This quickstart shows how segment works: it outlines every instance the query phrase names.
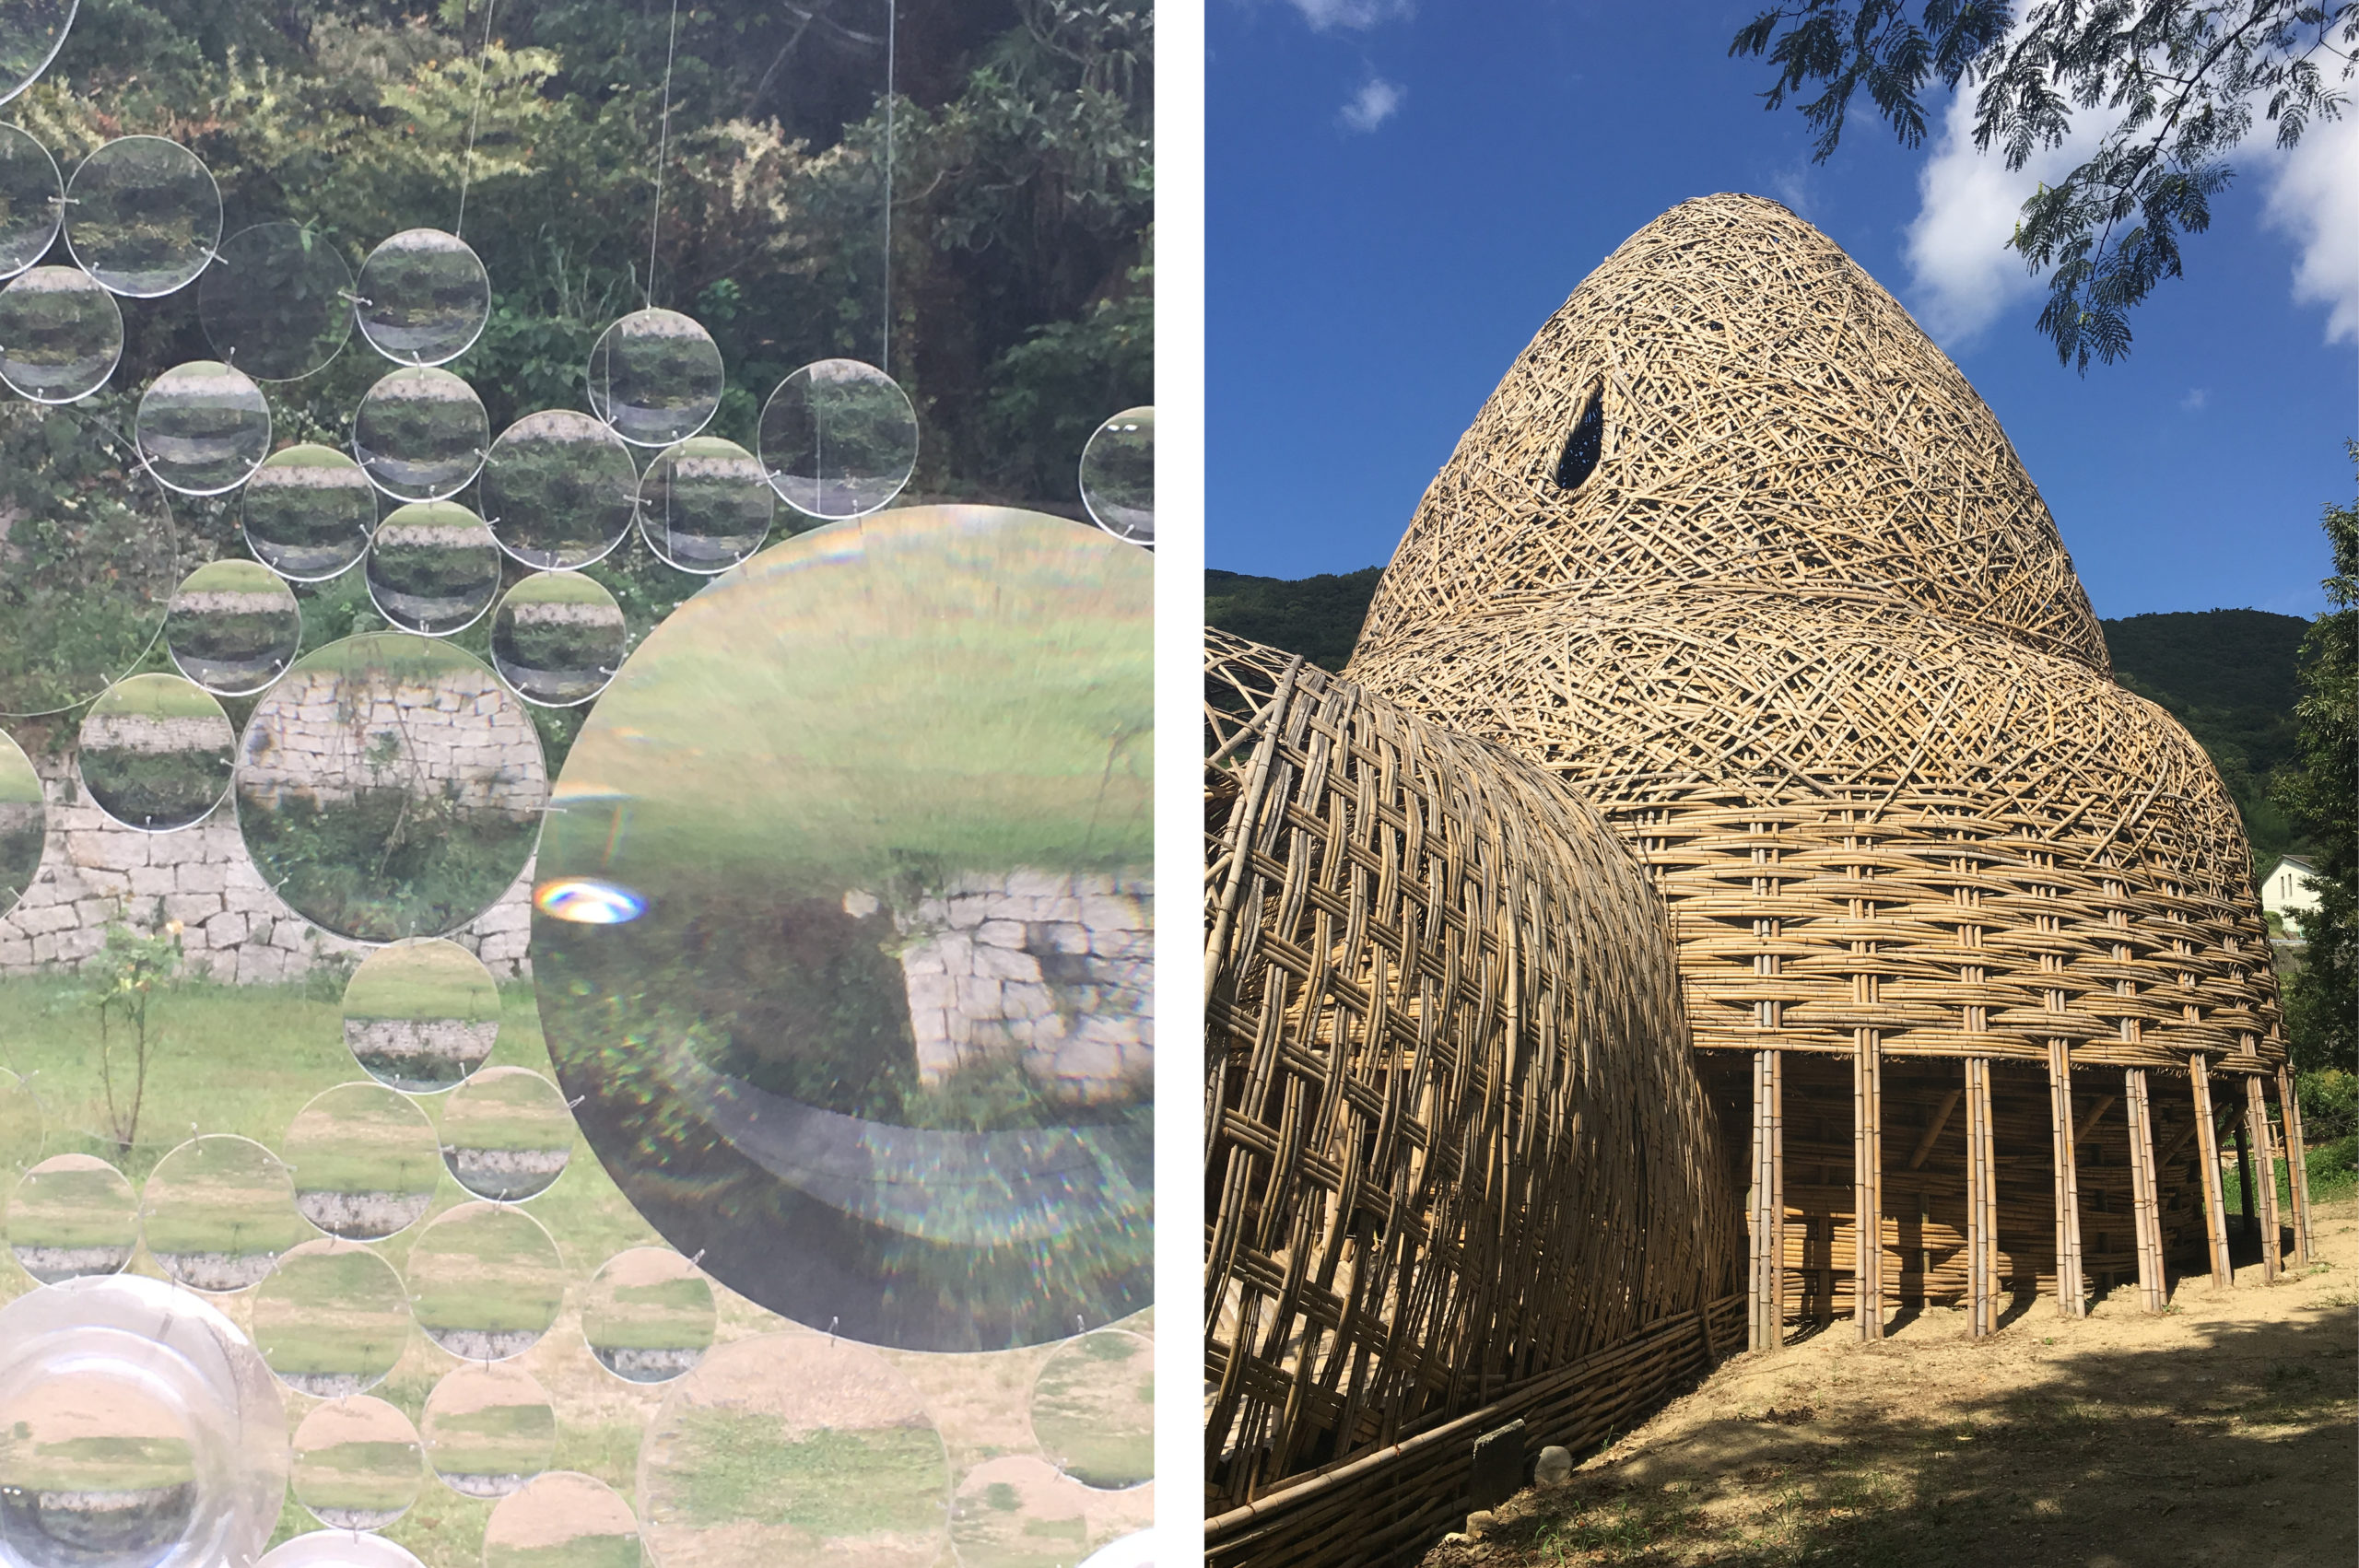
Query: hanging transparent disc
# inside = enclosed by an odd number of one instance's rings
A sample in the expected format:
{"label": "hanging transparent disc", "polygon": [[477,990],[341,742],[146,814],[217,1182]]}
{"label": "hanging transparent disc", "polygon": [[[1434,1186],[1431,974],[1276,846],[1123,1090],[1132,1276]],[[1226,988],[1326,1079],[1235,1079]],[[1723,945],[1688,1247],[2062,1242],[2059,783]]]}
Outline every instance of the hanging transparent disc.
{"label": "hanging transparent disc", "polygon": [[406,1549],[376,1534],[355,1534],[345,1528],[333,1528],[293,1538],[270,1550],[255,1563],[255,1568],[425,1568],[418,1558]]}
{"label": "hanging transparent disc", "polygon": [[[408,1417],[398,1408],[374,1397],[360,1394],[319,1405],[304,1417],[293,1434],[291,1489],[296,1501],[323,1525],[339,1531],[375,1531],[395,1523],[417,1502],[425,1481],[422,1439]],[[328,1558],[336,1568],[352,1568],[351,1558]]]}
{"label": "hanging transparent disc", "polygon": [[[39,140],[18,126],[0,123],[0,279],[10,277],[34,265],[48,252],[59,230],[64,209],[62,176],[52,155]],[[0,64],[0,77],[5,77],[6,64]]]}
{"label": "hanging transparent disc", "polygon": [[1039,1446],[1062,1472],[1094,1490],[1118,1490],[1141,1485],[1154,1477],[1153,1422],[1154,1375],[1152,1341],[1120,1329],[1102,1329],[1062,1344],[1039,1372],[1030,1404],[1031,1425]]}
{"label": "hanging transparent disc", "polygon": [[350,568],[364,556],[378,517],[378,491],[358,463],[346,454],[325,446],[304,443],[273,453],[250,478],[241,497],[242,535],[257,559],[283,579],[304,583],[329,579]]}
{"label": "hanging transparent disc", "polygon": [[158,378],[140,398],[134,434],[144,461],[159,483],[181,494],[202,497],[225,493],[243,484],[270,453],[272,423],[267,399],[252,378],[220,361],[196,361],[177,366]]}
{"label": "hanging transparent disc", "polygon": [[18,1180],[7,1204],[7,1240],[18,1265],[34,1280],[45,1285],[88,1276],[115,1274],[127,1265],[138,1244],[138,1199],[128,1179],[115,1166],[94,1156],[72,1153],[54,1155],[37,1164]]}
{"label": "hanging transparent disc", "polygon": [[422,1106],[408,1097],[378,1082],[350,1082],[323,1092],[311,1099],[290,1123],[281,1149],[295,1175],[295,1205],[304,1219],[323,1232],[349,1241],[377,1241],[399,1234],[427,1214],[442,1168],[437,1132]]}
{"label": "hanging transparent disc", "polygon": [[112,292],[128,297],[155,298],[169,295],[194,281],[209,263],[222,236],[223,210],[218,186],[202,160],[185,146],[160,137],[136,135],[107,143],[87,157],[68,181],[65,235],[76,262]]}
{"label": "hanging transparent disc", "polygon": [[518,1202],[546,1191],[566,1169],[577,1132],[562,1094],[546,1077],[520,1066],[488,1067],[456,1088],[443,1104],[440,1130],[442,1158],[452,1177],[471,1194],[498,1202]]}
{"label": "hanging transparent disc", "polygon": [[587,368],[588,394],[593,411],[625,440],[639,446],[666,447],[696,434],[713,417],[726,385],[722,354],[709,332],[691,318],[670,310],[648,309],[628,315],[608,326],[593,345]]}
{"label": "hanging transparent disc", "polygon": [[528,566],[549,570],[585,567],[611,553],[627,535],[635,511],[638,477],[628,449],[604,423],[574,411],[554,410],[533,414],[511,426],[493,444],[479,478],[483,512],[502,549]]}
{"label": "hanging transparent disc", "polygon": [[85,792],[107,815],[127,826],[147,832],[170,832],[201,822],[225,799],[231,781],[237,738],[218,698],[180,675],[143,673],[113,685],[92,705],[80,725],[76,766]]}
{"label": "hanging transparent disc", "polygon": [[303,624],[299,604],[283,579],[257,561],[224,557],[198,568],[182,581],[170,601],[165,632],[168,653],[182,674],[211,693],[229,696],[251,696],[265,688],[290,666],[299,648]]}
{"label": "hanging transparent disc", "polygon": [[591,1282],[581,1311],[582,1333],[595,1360],[614,1375],[634,1384],[664,1383],[691,1370],[714,1343],[718,1309],[710,1282],[692,1262],[665,1247],[637,1247],[606,1260]]}
{"label": "hanging transparent disc", "polygon": [[76,14],[78,0],[11,0],[0,8],[0,104],[18,97],[45,71],[65,40]]}
{"label": "hanging transparent disc", "polygon": [[1091,1535],[1091,1493],[1035,1454],[1009,1454],[985,1460],[962,1475],[952,1500],[950,1531],[959,1568],[1065,1568],[1075,1562]]}
{"label": "hanging transparent disc", "polygon": [[1154,540],[1155,488],[1155,411],[1151,405],[1125,410],[1099,425],[1085,447],[1079,468],[1079,492],[1092,518],[1109,532],[1133,543],[1152,546]]}
{"label": "hanging transparent disc", "polygon": [[1147,1305],[1152,1188],[1151,557],[1071,521],[995,508],[914,508],[786,540],[686,602],[636,648],[576,737],[540,841],[532,946],[540,1014],[560,1083],[604,1165],[656,1231],[721,1283],[799,1323],[902,1350],[987,1351],[1067,1338]]}
{"label": "hanging transparent disc", "polygon": [[404,504],[379,523],[369,548],[365,570],[370,598],[385,619],[400,629],[429,636],[447,636],[476,622],[491,606],[500,589],[501,554],[489,529],[471,509],[452,501]]}
{"label": "hanging transparent disc", "polygon": [[287,1416],[281,1397],[244,1334],[201,1297],[151,1278],[80,1279],[20,1296],[0,1312],[0,1551],[12,1568],[205,1568],[253,1561],[279,1517],[288,1479]]}
{"label": "hanging transparent disc", "polygon": [[463,1365],[445,1375],[428,1395],[420,1426],[429,1465],[445,1485],[464,1496],[488,1500],[510,1495],[549,1469],[556,1445],[557,1419],[548,1394],[530,1374],[515,1363]]}
{"label": "hanging transparent disc", "polygon": [[778,502],[758,459],[737,444],[719,438],[697,437],[666,450],[655,458],[639,482],[638,514],[641,536],[657,557],[678,569],[706,575],[721,573],[750,557],[763,546],[773,526]]}
{"label": "hanging transparent disc", "polygon": [[410,1343],[413,1321],[409,1295],[391,1262],[366,1246],[332,1237],[305,1241],[288,1249],[252,1297],[252,1324],[256,1345],[275,1375],[289,1387],[313,1398],[336,1398],[368,1391],[390,1375]]}
{"label": "hanging transparent disc", "polygon": [[456,358],[473,345],[488,319],[491,295],[487,274],[476,253],[464,240],[439,229],[420,228],[399,233],[380,243],[364,262],[356,283],[355,319],[365,339],[384,357],[408,366],[434,366]]}
{"label": "hanging transparent disc", "polygon": [[47,812],[41,779],[21,746],[4,731],[0,731],[0,919],[13,910],[35,883],[46,842]]}
{"label": "hanging transparent disc", "polygon": [[452,1088],[476,1071],[494,1048],[499,1033],[501,1006],[496,980],[478,956],[456,943],[440,938],[394,942],[371,952],[352,975],[342,1000],[342,1037],[360,1066],[380,1082],[407,1094],[430,1094]]}
{"label": "hanging transparent disc", "polygon": [[571,1568],[635,1568],[643,1561],[638,1524],[628,1503],[602,1481],[576,1472],[554,1471],[542,1474],[498,1503],[487,1526],[482,1550],[483,1568],[543,1568],[560,1563]]}
{"label": "hanging transparent disc", "polygon": [[912,404],[899,385],[883,371],[855,359],[827,359],[797,369],[781,383],[764,408],[759,424],[758,448],[769,481],[790,507],[810,517],[834,521],[864,515],[886,506],[909,482],[918,458],[919,427]]}
{"label": "hanging transparent disc", "polygon": [[28,716],[56,712],[96,696],[144,658],[162,630],[169,599],[180,578],[171,520],[164,493],[119,434],[75,411],[0,401],[0,503],[11,515],[8,569],[0,572],[0,715]]}
{"label": "hanging transparent disc", "polygon": [[400,369],[382,378],[364,395],[353,420],[353,453],[373,484],[400,501],[431,501],[450,498],[473,481],[483,466],[490,439],[487,415],[480,400],[465,380],[443,369]]}
{"label": "hanging transparent disc", "polygon": [[248,375],[265,382],[298,380],[323,369],[344,346],[354,326],[348,298],[355,281],[344,260],[323,235],[288,221],[251,226],[228,239],[199,284],[199,322],[217,355]]}
{"label": "hanging transparent disc", "polygon": [[239,823],[247,848],[264,879],[295,911],[337,935],[381,942],[456,930],[488,909],[518,877],[533,851],[547,786],[539,739],[526,710],[477,659],[445,641],[402,634],[370,634],[335,642],[307,655],[260,699],[243,734],[236,781]]}
{"label": "hanging transparent disc", "polygon": [[522,698],[543,706],[574,706],[593,699],[613,678],[628,650],[628,638],[624,614],[611,593],[597,581],[572,572],[544,572],[519,581],[501,600],[491,628],[491,654],[495,670]]}
{"label": "hanging transparent disc", "polygon": [[0,379],[20,395],[41,404],[66,404],[87,397],[104,386],[120,360],[124,345],[124,322],[115,297],[76,267],[42,266],[23,273],[0,288]]}
{"label": "hanging transparent disc", "polygon": [[539,1223],[520,1209],[476,1201],[449,1211],[430,1222],[412,1246],[406,1273],[419,1327],[441,1348],[468,1361],[497,1362],[519,1355],[537,1342],[555,1323],[564,1295],[565,1271],[556,1243]]}
{"label": "hanging transparent disc", "polygon": [[303,1242],[310,1234],[295,1209],[291,1176],[285,1164],[263,1144],[242,1137],[209,1134],[188,1140],[166,1154],[148,1176],[142,1194],[142,1234],[148,1253],[178,1284],[210,1294],[251,1289],[271,1274],[281,1255]]}

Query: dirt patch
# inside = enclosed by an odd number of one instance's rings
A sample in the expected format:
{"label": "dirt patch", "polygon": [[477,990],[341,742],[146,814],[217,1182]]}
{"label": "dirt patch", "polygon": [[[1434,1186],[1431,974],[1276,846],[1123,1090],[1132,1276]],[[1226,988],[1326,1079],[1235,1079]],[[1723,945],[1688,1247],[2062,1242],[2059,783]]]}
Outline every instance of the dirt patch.
{"label": "dirt patch", "polygon": [[1881,1344],[1860,1344],[1848,1319],[1778,1352],[1740,1356],[1643,1427],[1585,1461],[1563,1487],[1520,1492],[1477,1540],[1453,1537],[1428,1553],[1425,1568],[1520,1568],[1526,1564],[1766,1565],[1799,1562],[2105,1568],[2298,1565],[2359,1561],[2359,1201],[2344,1196],[2318,1205],[2318,1261],[2264,1287],[2251,1243],[2239,1251],[2235,1289],[2215,1290],[2206,1274],[2176,1280],[2166,1315],[2140,1314],[2133,1286],[2115,1289],[2082,1321],[2059,1318],[2050,1297],[2015,1302],[1992,1340],[1973,1341],[1961,1311],[1906,1312]]}

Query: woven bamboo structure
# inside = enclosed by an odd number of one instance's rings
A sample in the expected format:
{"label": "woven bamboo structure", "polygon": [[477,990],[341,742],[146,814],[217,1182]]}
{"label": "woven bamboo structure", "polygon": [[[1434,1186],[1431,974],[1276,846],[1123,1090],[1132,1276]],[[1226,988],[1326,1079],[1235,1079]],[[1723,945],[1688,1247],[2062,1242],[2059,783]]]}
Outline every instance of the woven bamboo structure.
{"label": "woven bamboo structure", "polygon": [[[1513,365],[1424,497],[1374,600],[1362,638],[1369,649],[1453,636],[1470,614],[1660,591],[1677,583],[1737,581],[1873,591],[2106,670],[2102,635],[2048,510],[1992,413],[1898,304],[1828,239],[1775,202],[1722,194],[1683,204],[1631,237],[1580,285]],[[1594,469],[1567,486],[1585,459]]]}
{"label": "woven bamboo structure", "polygon": [[[1791,1324],[1848,1313],[1873,1339],[1894,1305],[1950,1299],[1991,1332],[2008,1303],[2042,1290],[2077,1315],[2090,1289],[2130,1283],[2159,1311],[2174,1264],[2229,1279],[2229,1222],[2219,1202],[2223,1134],[2265,1159],[2272,1086],[2285,1133],[2298,1140],[2273,974],[2240,819],[2204,753],[2168,715],[2113,684],[2100,633],[2048,514],[1985,405],[1894,302],[1821,235],[1771,202],[1722,195],[1684,205],[1632,238],[1581,286],[1512,369],[1428,493],[1382,582],[1348,674],[1421,715],[1525,756],[1593,803],[1649,868],[1671,907],[1687,1007],[1717,1106],[1750,1127],[1751,1342],[1774,1345]],[[2274,1278],[2281,1235],[2267,1186],[2243,1230]],[[2296,1166],[2295,1252],[2307,1255],[2306,1192]]]}
{"label": "woven bamboo structure", "polygon": [[1740,1170],[1694,1069],[1665,911],[1637,861],[1595,815],[1537,767],[1429,723],[1297,659],[1214,632],[1206,654],[1207,1169],[1206,1432],[1213,1561],[1309,1563],[1382,1561],[1422,1544],[1463,1500],[1474,1431],[1522,1417],[1542,1441],[1579,1441],[1660,1401],[1678,1381],[1742,1342]]}

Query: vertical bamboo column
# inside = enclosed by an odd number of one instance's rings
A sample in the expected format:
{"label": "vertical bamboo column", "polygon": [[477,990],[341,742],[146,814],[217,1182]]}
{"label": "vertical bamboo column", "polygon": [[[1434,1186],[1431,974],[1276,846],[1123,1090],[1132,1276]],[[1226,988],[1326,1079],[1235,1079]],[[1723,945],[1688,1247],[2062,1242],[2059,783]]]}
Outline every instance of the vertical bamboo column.
{"label": "vertical bamboo column", "polygon": [[1968,1280],[1971,1335],[1981,1338],[1995,1332],[1997,1315],[1996,1223],[1997,1211],[1989,1059],[1984,1057],[1966,1058]]}
{"label": "vertical bamboo column", "polygon": [[2206,1058],[2200,1052],[2190,1057],[2190,1075],[2199,1151],[2200,1172],[2211,1270],[2215,1288],[2233,1287],[2233,1269],[2229,1253],[2215,1113],[2211,1094]]}
{"label": "vertical bamboo column", "polygon": [[2241,1223],[2243,1232],[2248,1238],[2257,1239],[2259,1232],[2253,1174],[2246,1116],[2240,1106],[2233,1124],[2233,1139],[2239,1175]]}
{"label": "vertical bamboo column", "polygon": [[2266,1113],[2261,1079],[2257,1073],[2246,1075],[2246,1123],[2251,1147],[2251,1164],[2257,1173],[2248,1185],[2256,1191],[2265,1281],[2274,1283],[2279,1274],[2279,1220],[2276,1199],[2273,1143]]}
{"label": "vertical bamboo column", "polygon": [[2132,1213],[2142,1306],[2148,1314],[2164,1311],[2166,1291],[2151,1110],[2145,1070],[2133,1068],[2125,1071],[2125,1095],[2132,1188]]}
{"label": "vertical bamboo column", "polygon": [[1884,1338],[1883,1254],[1881,1245],[1881,1101],[1880,1032],[1871,1028],[1859,1031],[1855,1053],[1855,1314],[1861,1340],[1875,1340]]}
{"label": "vertical bamboo column", "polygon": [[2083,1317],[2086,1311],[2085,1281],[2083,1270],[2069,1051],[2066,1041],[2052,1038],[2048,1043],[2053,1143],[2058,1308],[2063,1317]]}
{"label": "vertical bamboo column", "polygon": [[1778,1193],[1778,1082],[1776,1051],[1756,1051],[1753,1065],[1752,1176],[1748,1228],[1750,1245],[1748,1350],[1760,1351],[1773,1348],[1782,1340],[1781,1325],[1775,1312],[1782,1261],[1776,1250],[1778,1227],[1773,1217]]}
{"label": "vertical bamboo column", "polygon": [[2294,1213],[2296,1261],[2306,1265],[2311,1261],[2309,1209],[2306,1163],[2306,1155],[2303,1139],[2297,1094],[2287,1066],[2281,1065],[2275,1073],[2285,1144]]}

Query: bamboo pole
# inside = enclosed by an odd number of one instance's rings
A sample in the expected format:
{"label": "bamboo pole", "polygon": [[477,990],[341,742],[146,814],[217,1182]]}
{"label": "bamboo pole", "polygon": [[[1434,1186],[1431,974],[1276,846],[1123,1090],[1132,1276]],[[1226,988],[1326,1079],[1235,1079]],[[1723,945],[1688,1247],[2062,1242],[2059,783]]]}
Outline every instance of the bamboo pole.
{"label": "bamboo pole", "polygon": [[2280,1272],[2280,1230],[2276,1199],[2273,1143],[2267,1117],[2261,1079],[2258,1074],[2246,1074],[2246,1119],[2251,1145],[2250,1164],[2259,1174],[2247,1185],[2257,1193],[2259,1225],[2265,1282],[2275,1283]]}
{"label": "bamboo pole", "polygon": [[2239,1106],[2233,1125],[2232,1133],[2239,1175],[2241,1230],[2248,1239],[2257,1239],[2259,1234],[2254,1181],[2247,1117],[2243,1106]]}
{"label": "bamboo pole", "polygon": [[2221,1180],[2219,1146],[2206,1059],[2201,1052],[2190,1057],[2190,1075],[2195,1115],[2195,1129],[2199,1143],[2199,1163],[2211,1274],[2216,1288],[2232,1288],[2234,1280],[2226,1231],[2226,1217]]}
{"label": "bamboo pole", "polygon": [[1907,1167],[1912,1170],[1921,1168],[1931,1151],[1945,1129],[1947,1123],[1962,1096],[1962,1091],[1952,1091],[1945,1094],[1908,1159]]}
{"label": "bamboo pole", "polygon": [[1862,1341],[1881,1340],[1884,1336],[1883,1254],[1881,1245],[1882,1181],[1881,1162],[1881,1072],[1879,1031],[1864,1028],[1856,1036],[1854,1059],[1855,1165],[1855,1315]]}
{"label": "bamboo pole", "polygon": [[2048,1042],[2054,1175],[2058,1309],[2060,1316],[2073,1319],[2085,1316],[2086,1306],[2078,1208],[2078,1188],[2068,1042],[2054,1038]]}
{"label": "bamboo pole", "polygon": [[2306,1153],[2302,1133],[2298,1097],[2287,1066],[2280,1064],[2275,1074],[2283,1129],[2294,1214],[2295,1260],[2306,1266],[2311,1260],[2310,1223],[2306,1170]]}
{"label": "bamboo pole", "polygon": [[1787,1314],[1786,1228],[1786,1196],[1783,1099],[1783,1053],[1773,1050],[1769,1052],[1771,1198],[1769,1211],[1770,1259],[1769,1288],[1771,1348],[1782,1345]]}
{"label": "bamboo pole", "polygon": [[1771,1210],[1776,1196],[1773,1051],[1756,1051],[1753,1060],[1752,1177],[1749,1198],[1748,1234],[1750,1245],[1748,1299],[1748,1350],[1759,1352],[1772,1348],[1779,1340],[1778,1326],[1771,1316],[1775,1295],[1774,1278],[1779,1263],[1773,1251],[1774,1236]]}
{"label": "bamboo pole", "polygon": [[1970,1333],[1978,1339],[1993,1333],[1996,1326],[1996,1203],[1989,1058],[1970,1057],[1966,1061],[1967,1123],[1967,1207]]}
{"label": "bamboo pole", "polygon": [[2142,1305],[2148,1314],[2160,1313],[2165,1305],[2166,1289],[2151,1110],[2145,1069],[2125,1069],[2125,1099],[2130,1147],[2133,1224]]}

